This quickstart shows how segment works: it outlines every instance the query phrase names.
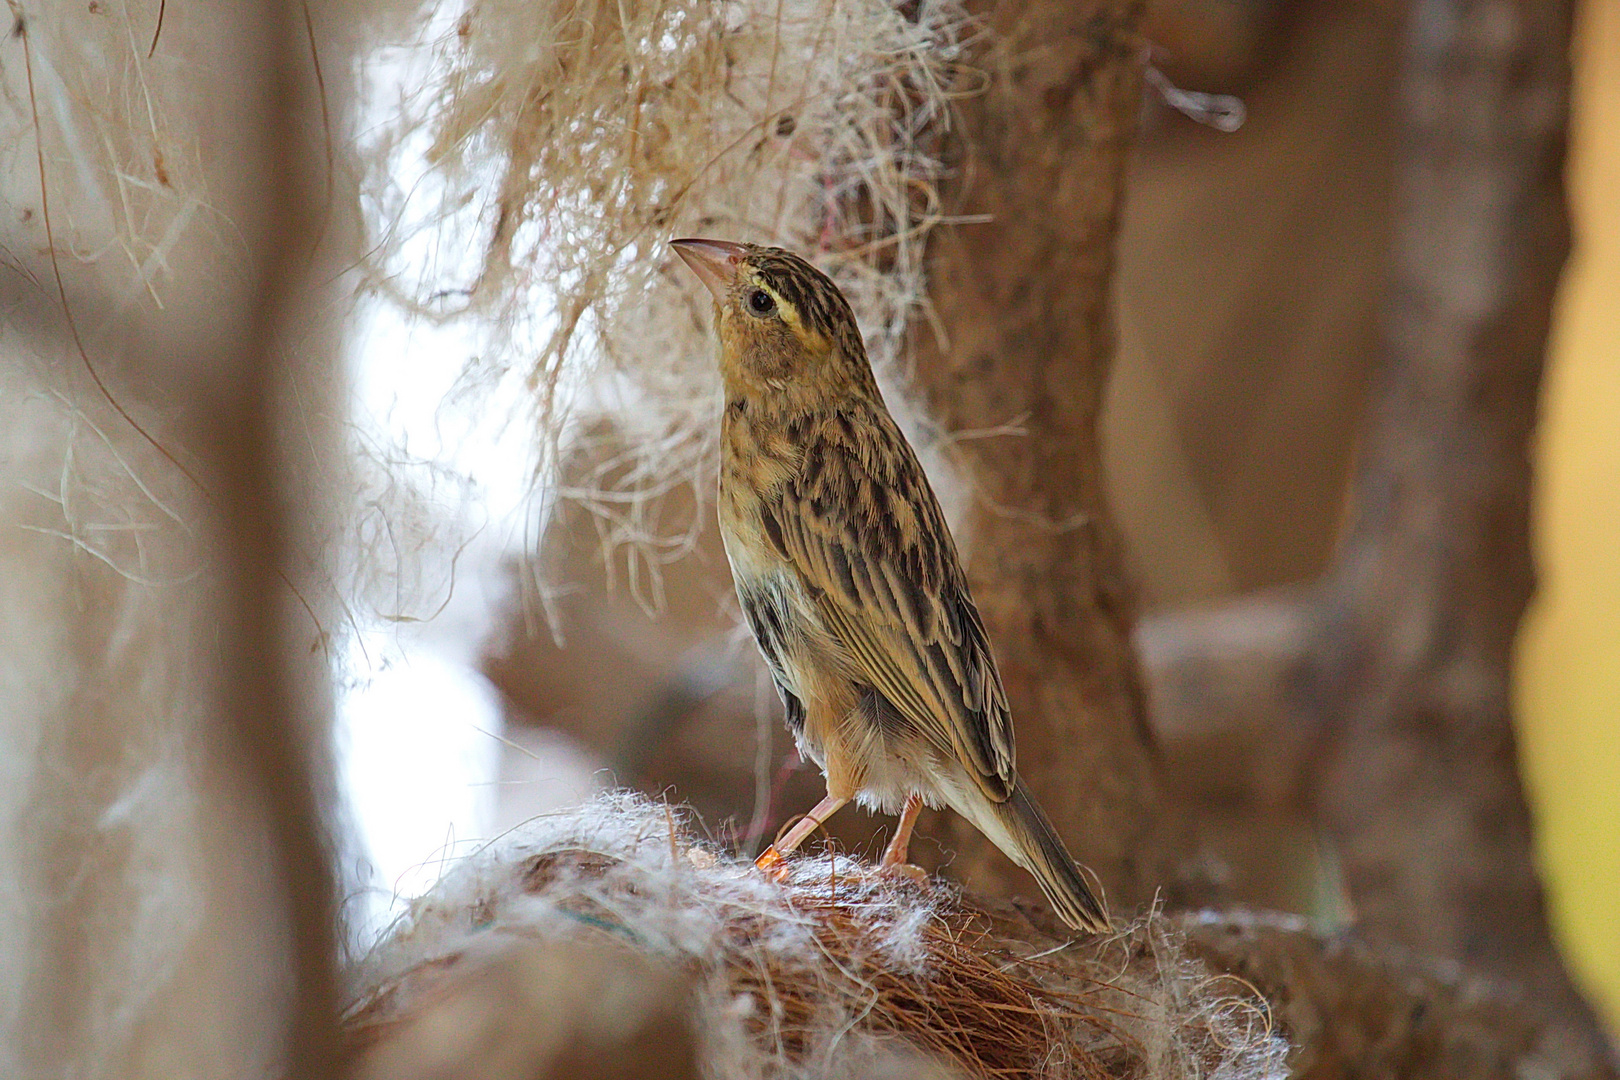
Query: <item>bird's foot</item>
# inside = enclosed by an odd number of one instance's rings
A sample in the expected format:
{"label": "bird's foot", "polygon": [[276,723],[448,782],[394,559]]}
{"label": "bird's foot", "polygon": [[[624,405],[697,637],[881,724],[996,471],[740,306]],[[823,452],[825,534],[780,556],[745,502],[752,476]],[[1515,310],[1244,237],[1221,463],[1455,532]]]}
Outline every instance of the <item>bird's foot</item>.
{"label": "bird's foot", "polygon": [[878,869],[880,875],[891,879],[906,880],[920,886],[926,887],[929,882],[929,876],[926,870],[916,865],[905,862],[883,862]]}
{"label": "bird's foot", "polygon": [[785,882],[789,876],[786,861],[786,855],[773,844],[755,860],[755,867],[771,880],[780,883]]}

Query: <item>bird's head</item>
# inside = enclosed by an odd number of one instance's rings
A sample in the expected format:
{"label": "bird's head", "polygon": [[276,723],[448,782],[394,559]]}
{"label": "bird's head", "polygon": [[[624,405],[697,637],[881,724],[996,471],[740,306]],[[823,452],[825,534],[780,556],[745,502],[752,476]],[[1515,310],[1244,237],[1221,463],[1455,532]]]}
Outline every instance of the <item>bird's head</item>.
{"label": "bird's head", "polygon": [[876,390],[859,330],[850,306],[830,278],[801,258],[780,248],[705,239],[678,239],[671,242],[683,261],[695,272],[714,297],[723,373],[729,386],[762,390],[846,392]]}

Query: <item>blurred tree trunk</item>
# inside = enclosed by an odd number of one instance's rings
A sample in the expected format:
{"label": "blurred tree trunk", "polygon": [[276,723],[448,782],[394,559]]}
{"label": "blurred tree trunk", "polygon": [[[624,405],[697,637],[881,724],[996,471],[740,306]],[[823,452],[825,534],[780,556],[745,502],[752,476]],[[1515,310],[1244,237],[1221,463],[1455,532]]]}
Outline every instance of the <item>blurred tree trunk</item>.
{"label": "blurred tree trunk", "polygon": [[1513,638],[1532,591],[1529,454],[1554,296],[1570,243],[1564,177],[1572,3],[1447,3],[1425,0],[1414,8],[1404,87],[1404,152],[1399,174],[1397,239],[1384,344],[1385,369],[1354,487],[1354,513],[1337,562],[1324,585],[1309,655],[1304,721],[1322,734],[1308,782],[1310,803],[1339,848],[1363,933],[1513,979],[1535,1000],[1583,1010],[1552,943],[1533,858],[1531,824],[1517,768],[1508,686]]}
{"label": "blurred tree trunk", "polygon": [[295,335],[312,354],[308,361],[322,384],[331,378],[332,326],[314,313],[310,292],[317,255],[299,239],[320,236],[319,163],[308,147],[322,107],[312,63],[316,38],[306,11],[281,0],[266,0],[240,10],[240,32],[257,46],[245,83],[243,173],[259,180],[256,199],[233,221],[244,242],[249,281],[240,309],[216,314],[233,327],[212,357],[149,357],[156,382],[184,388],[184,432],[195,451],[216,517],[210,524],[221,573],[218,714],[227,765],[263,804],[272,864],[290,940],[285,1068],[288,1080],[322,1080],[343,1075],[338,1035],[338,903],[335,867],[322,801],[331,798],[326,755],[320,746],[328,725],[326,692],[290,624],[293,613],[311,610],[299,591],[303,611],[287,600],[295,539],[309,509],[292,510],[285,499],[278,447],[277,384],[288,368],[285,340]]}
{"label": "blurred tree trunk", "polygon": [[290,1080],[334,1080],[344,1074],[338,1036],[338,889],[322,800],[330,798],[325,754],[318,748],[328,726],[326,690],[313,679],[289,624],[294,606],[285,600],[301,516],[285,505],[278,456],[276,381],[289,366],[280,351],[290,333],[302,330],[315,370],[329,379],[336,343],[311,309],[314,254],[296,239],[320,235],[319,172],[307,143],[321,104],[310,68],[316,35],[291,3],[267,0],[243,20],[245,32],[265,45],[251,162],[243,167],[262,178],[257,220],[237,221],[251,251],[252,302],[236,314],[242,328],[192,394],[186,417],[217,500],[216,545],[224,563],[220,647],[223,726],[234,743],[235,767],[255,784],[268,820],[271,850],[291,938],[286,1072]]}
{"label": "blurred tree trunk", "polygon": [[[1395,229],[1396,255],[1383,347],[1385,365],[1355,486],[1356,511],[1334,571],[1319,589],[1148,628],[1155,687],[1179,731],[1199,730],[1212,717],[1266,716],[1277,724],[1249,740],[1282,747],[1271,755],[1340,846],[1352,899],[1368,937],[1502,980],[1526,1011],[1549,1018],[1540,1051],[1556,1069],[1612,1075],[1602,1034],[1552,946],[1533,863],[1530,823],[1516,769],[1507,695],[1508,650],[1530,589],[1527,455],[1553,295],[1569,242],[1561,176],[1567,119],[1571,4],[1525,0],[1418,0],[1409,17]],[[1132,603],[1102,489],[1096,423],[1112,345],[1106,297],[1126,153],[1140,100],[1142,51],[1135,3],[1030,1],[987,8],[989,90],[961,104],[953,211],[977,219],[936,234],[929,291],[944,335],[919,334],[919,377],[947,430],[1022,425],[1022,436],[975,440],[961,454],[976,501],[964,536],[973,588],[996,647],[1017,721],[1019,767],[1079,857],[1097,870],[1121,915],[1165,888],[1186,890],[1198,855],[1190,826],[1163,798],[1131,647]],[[972,830],[953,824],[954,870],[980,891],[1012,891],[1013,871]],[[1285,1001],[1312,992],[1282,976],[1267,989]]]}
{"label": "blurred tree trunk", "polygon": [[1299,593],[1249,598],[1223,610],[1164,618],[1142,629],[1164,727],[1191,738],[1266,746],[1269,790],[1296,790],[1339,846],[1362,933],[1424,953],[1451,957],[1523,984],[1537,1000],[1578,1003],[1549,935],[1532,856],[1531,824],[1518,774],[1507,689],[1512,640],[1534,583],[1529,548],[1529,450],[1554,293],[1569,244],[1562,175],[1567,111],[1570,4],[1422,3],[1415,9],[1407,59],[1395,263],[1383,338],[1384,372],[1372,395],[1371,422],[1352,489],[1354,513],[1334,565],[1321,583]]}
{"label": "blurred tree trunk", "polygon": [[[953,145],[958,183],[951,211],[984,219],[938,231],[930,256],[930,293],[943,335],[919,333],[919,375],[936,415],[950,432],[1021,424],[1026,434],[973,441],[960,452],[975,503],[964,532],[972,585],[1013,704],[1020,770],[1080,860],[1098,872],[1116,911],[1128,912],[1165,884],[1182,834],[1164,820],[1130,636],[1133,603],[1103,489],[1097,421],[1113,345],[1109,294],[1123,178],[1141,94],[1140,4],[1123,0],[1032,0],[980,10],[989,25],[989,51],[976,62],[991,74],[988,89],[961,102]],[[950,820],[953,870],[981,891],[1006,891],[1021,874],[971,828]]]}

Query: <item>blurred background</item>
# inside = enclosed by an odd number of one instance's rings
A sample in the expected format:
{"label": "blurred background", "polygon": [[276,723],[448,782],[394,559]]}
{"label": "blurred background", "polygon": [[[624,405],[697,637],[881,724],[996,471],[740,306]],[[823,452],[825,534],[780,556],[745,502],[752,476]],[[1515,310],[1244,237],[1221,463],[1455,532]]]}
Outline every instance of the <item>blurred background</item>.
{"label": "blurred background", "polygon": [[[15,884],[0,917],[0,1013],[94,1057],[93,1035],[128,1051],[84,1075],[181,1075],[190,1061],[260,1061],[264,1047],[206,1047],[138,1061],[142,1025],[161,1013],[190,1045],[193,1028],[256,1031],[283,1005],[287,936],[263,842],[275,814],[240,775],[216,705],[254,665],[220,676],[220,625],[286,623],[297,654],[287,677],[316,767],[310,802],[334,820],[346,945],[360,953],[456,858],[531,817],[619,784],[692,806],[709,836],[752,853],[819,799],[822,779],[795,757],[775,694],[739,619],[709,497],[717,387],[706,352],[694,364],[661,335],[707,343],[704,309],[648,259],[603,262],[653,292],[631,329],[661,366],[638,383],[624,357],[568,367],[548,345],[567,326],[591,347],[626,337],[554,301],[585,273],[545,259],[580,239],[526,202],[534,175],[567,173],[548,211],[586,217],[620,172],[535,161],[569,139],[532,139],[533,100],[489,74],[556,59],[513,27],[594,7],[509,1],[296,5],[295,47],[273,55],[251,4],[94,3],[19,7],[0,67],[0,473],[0,632],[0,879]],[[1396,0],[1151,0],[1144,29],[1152,63],[1117,248],[1118,349],[1101,429],[1108,484],[1143,624],[1322,577],[1342,538],[1374,380],[1390,257],[1405,4]],[[1569,187],[1576,241],[1562,284],[1535,445],[1534,538],[1539,584],[1515,651],[1514,716],[1556,935],[1613,1031],[1620,1018],[1620,198],[1620,0],[1584,0],[1579,6]],[[788,195],[747,190],[763,159],[837,211],[816,155],[847,167],[852,150],[811,141],[836,123],[732,92],[775,55],[768,22],[737,17],[736,57],[690,48],[692,70],[640,73],[688,118],[675,134],[746,149],[750,165],[725,178],[721,152],[650,125],[638,153],[754,199],[708,227],[784,219]],[[1285,793],[1242,797],[1243,764],[1167,738],[1167,786],[1196,810],[1210,878],[1232,901],[1299,914],[1329,932],[1351,921],[1335,850]],[[272,369],[276,462],[258,462],[297,512],[251,611],[222,606],[213,522],[233,425],[206,407],[232,379]],[[953,512],[973,500],[948,463],[952,443],[1018,431],[938,432],[909,393],[900,341],[917,305],[918,266],[898,257],[843,267],[884,363],[885,388]],[[892,54],[958,58],[958,4],[883,7]],[[875,854],[893,822],[846,809],[827,831],[847,851]],[[266,189],[300,183],[313,220],[263,221]],[[622,99],[617,74],[558,70],[533,77]],[[316,123],[268,132],[254,109],[274,91]],[[250,313],[276,280],[308,280],[281,312]],[[923,864],[950,862],[950,840],[925,831],[911,849]],[[298,257],[257,267],[264,235]],[[480,260],[493,218],[505,269]],[[639,243],[667,233],[656,213],[635,223]],[[909,115],[926,172],[930,120]],[[630,199],[643,209],[670,194],[652,186]],[[621,3],[625,19],[670,5]]]}
{"label": "blurred background", "polygon": [[1620,653],[1620,355],[1620,203],[1613,195],[1620,171],[1620,4],[1587,4],[1577,66],[1575,129],[1570,178],[1578,242],[1564,282],[1538,436],[1535,541],[1541,584],[1519,642],[1516,701],[1521,727],[1524,770],[1536,801],[1542,857],[1552,895],[1556,920],[1573,962],[1606,1008],[1612,1030],[1620,1026],[1620,872]]}

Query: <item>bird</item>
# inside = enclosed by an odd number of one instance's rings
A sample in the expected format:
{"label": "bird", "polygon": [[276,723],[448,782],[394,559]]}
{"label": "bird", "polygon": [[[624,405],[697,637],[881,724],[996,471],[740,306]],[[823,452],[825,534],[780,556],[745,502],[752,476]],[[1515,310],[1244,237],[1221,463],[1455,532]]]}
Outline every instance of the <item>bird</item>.
{"label": "bird", "polygon": [[717,513],[740,605],[785,706],[786,720],[802,756],[820,766],[827,795],[756,860],[761,869],[773,869],[848,801],[900,818],[880,865],[904,869],[913,827],[923,806],[947,807],[966,819],[1035,879],[1059,917],[1075,930],[1100,934],[1109,927],[1107,912],[1018,774],[1008,699],[945,517],[913,449],[886,408],[851,307],[833,281],[807,261],[783,248],[688,237],[670,244],[712,295],[724,394]]}

